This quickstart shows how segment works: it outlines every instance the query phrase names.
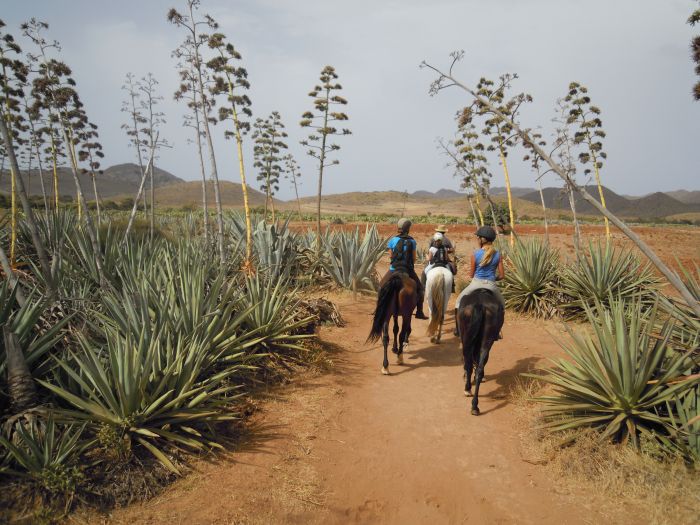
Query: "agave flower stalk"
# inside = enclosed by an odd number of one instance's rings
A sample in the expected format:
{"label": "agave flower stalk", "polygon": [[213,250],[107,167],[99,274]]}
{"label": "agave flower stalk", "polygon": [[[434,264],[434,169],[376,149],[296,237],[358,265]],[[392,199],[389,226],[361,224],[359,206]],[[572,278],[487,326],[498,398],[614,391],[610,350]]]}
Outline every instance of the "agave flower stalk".
{"label": "agave flower stalk", "polygon": [[552,159],[537,143],[531,136],[530,130],[525,130],[517,123],[486,98],[453,76],[452,70],[456,62],[463,58],[464,52],[452,52],[452,64],[447,73],[423,61],[422,66],[428,68],[437,73],[438,77],[432,84],[430,89],[431,93],[435,94],[449,86],[457,86],[469,94],[476,101],[507,122],[521,139],[524,146],[539,154],[551,169],[555,173],[567,184],[603,215],[607,218],[626,235],[655,266],[681,295],[688,305],[699,318],[700,316],[700,303],[696,300],[678,275],[670,269],[642,239],[626,224],[604,207],[582,187],[572,180],[568,171]]}

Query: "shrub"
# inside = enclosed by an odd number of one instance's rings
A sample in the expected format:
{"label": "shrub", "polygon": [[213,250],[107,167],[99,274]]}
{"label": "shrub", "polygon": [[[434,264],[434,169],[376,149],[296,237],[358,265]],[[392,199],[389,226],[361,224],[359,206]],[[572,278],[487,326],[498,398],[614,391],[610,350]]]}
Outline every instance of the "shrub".
{"label": "shrub", "polygon": [[0,434],[0,443],[7,451],[7,464],[4,469],[4,473],[28,478],[37,483],[48,495],[72,498],[84,476],[79,465],[80,456],[87,448],[90,443],[82,439],[84,426],[69,425],[61,428],[54,422],[53,414],[50,414],[46,422],[34,419],[27,423],[19,423],[14,427],[15,431],[12,441]]}
{"label": "shrub", "polygon": [[321,239],[325,248],[327,258],[322,261],[323,266],[337,284],[341,287],[355,291],[364,290],[375,290],[377,285],[376,280],[373,280],[375,266],[384,253],[385,249],[385,243],[377,233],[376,226],[366,227],[364,238],[360,239],[359,227],[353,232],[338,232],[335,236],[327,235]]}
{"label": "shrub", "polygon": [[614,248],[611,243],[590,243],[588,254],[579,256],[575,263],[563,269],[559,290],[564,294],[564,301],[559,308],[565,318],[583,318],[587,308],[592,308],[597,304],[607,305],[610,297],[628,301],[637,297],[648,306],[654,303],[659,285],[659,281],[655,276],[649,263],[643,264],[632,251]]}
{"label": "shrub", "polygon": [[508,260],[510,264],[504,280],[503,294],[506,302],[506,306],[520,312],[540,317],[550,317],[556,312],[557,292],[556,286],[559,269],[559,257],[558,252],[552,250],[546,242],[536,239],[519,240],[515,247],[511,252]]}
{"label": "shrub", "polygon": [[657,309],[645,314],[646,307],[639,297],[628,303],[618,298],[610,301],[609,309],[598,302],[594,308],[584,307],[587,319],[593,329],[592,333],[569,331],[571,341],[560,343],[570,359],[557,359],[555,366],[545,370],[545,375],[537,377],[553,386],[554,394],[535,398],[544,404],[543,412],[546,416],[546,427],[555,432],[584,427],[598,427],[602,429],[601,438],[613,438],[619,441],[631,440],[638,447],[640,434],[671,446],[675,429],[672,419],[662,413],[666,403],[684,395],[700,381],[698,376],[683,377],[690,364],[689,355],[676,353],[669,350],[670,325],[666,325],[659,337],[655,332]]}

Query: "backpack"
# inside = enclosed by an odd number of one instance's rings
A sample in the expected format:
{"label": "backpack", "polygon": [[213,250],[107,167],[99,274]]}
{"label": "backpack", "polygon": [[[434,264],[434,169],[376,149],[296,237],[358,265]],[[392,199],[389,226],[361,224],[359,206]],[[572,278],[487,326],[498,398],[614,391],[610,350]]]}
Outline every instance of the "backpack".
{"label": "backpack", "polygon": [[392,253],[391,264],[395,271],[403,270],[408,271],[413,268],[413,250],[412,237],[405,235],[401,235],[397,244]]}
{"label": "backpack", "polygon": [[439,267],[446,267],[449,261],[448,260],[446,248],[442,245],[437,247],[437,252],[433,255],[432,262],[433,265]]}

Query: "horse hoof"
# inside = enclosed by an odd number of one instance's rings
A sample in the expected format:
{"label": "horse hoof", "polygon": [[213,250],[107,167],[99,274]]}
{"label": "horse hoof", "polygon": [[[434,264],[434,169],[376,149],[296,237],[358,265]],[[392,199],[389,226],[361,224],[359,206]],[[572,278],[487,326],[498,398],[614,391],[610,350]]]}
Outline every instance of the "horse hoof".
{"label": "horse hoof", "polygon": [[398,348],[392,348],[392,353],[397,354],[398,354]]}
{"label": "horse hoof", "polygon": [[404,365],[403,354],[399,354],[398,356],[397,354],[397,358],[396,360],[398,365]]}
{"label": "horse hoof", "polygon": [[430,342],[434,344],[435,342],[436,344],[436,339],[434,336],[430,338]]}
{"label": "horse hoof", "polygon": [[387,368],[386,367],[382,367],[381,370],[382,375],[389,375],[389,372]]}
{"label": "horse hoof", "polygon": [[471,413],[472,415],[476,416],[480,415],[480,410],[477,408],[472,408]]}
{"label": "horse hoof", "polygon": [[465,388],[464,393],[464,395],[467,397],[471,397],[472,395],[472,394],[471,390],[466,390]]}

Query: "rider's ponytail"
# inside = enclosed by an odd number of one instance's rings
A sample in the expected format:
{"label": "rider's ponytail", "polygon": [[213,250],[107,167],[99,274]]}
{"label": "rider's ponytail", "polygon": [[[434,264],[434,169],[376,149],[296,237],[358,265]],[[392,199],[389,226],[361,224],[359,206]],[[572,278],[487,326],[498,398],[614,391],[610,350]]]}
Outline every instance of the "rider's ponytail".
{"label": "rider's ponytail", "polygon": [[480,267],[484,267],[490,264],[492,260],[496,253],[496,251],[491,242],[482,244],[484,252],[482,259],[480,263]]}

